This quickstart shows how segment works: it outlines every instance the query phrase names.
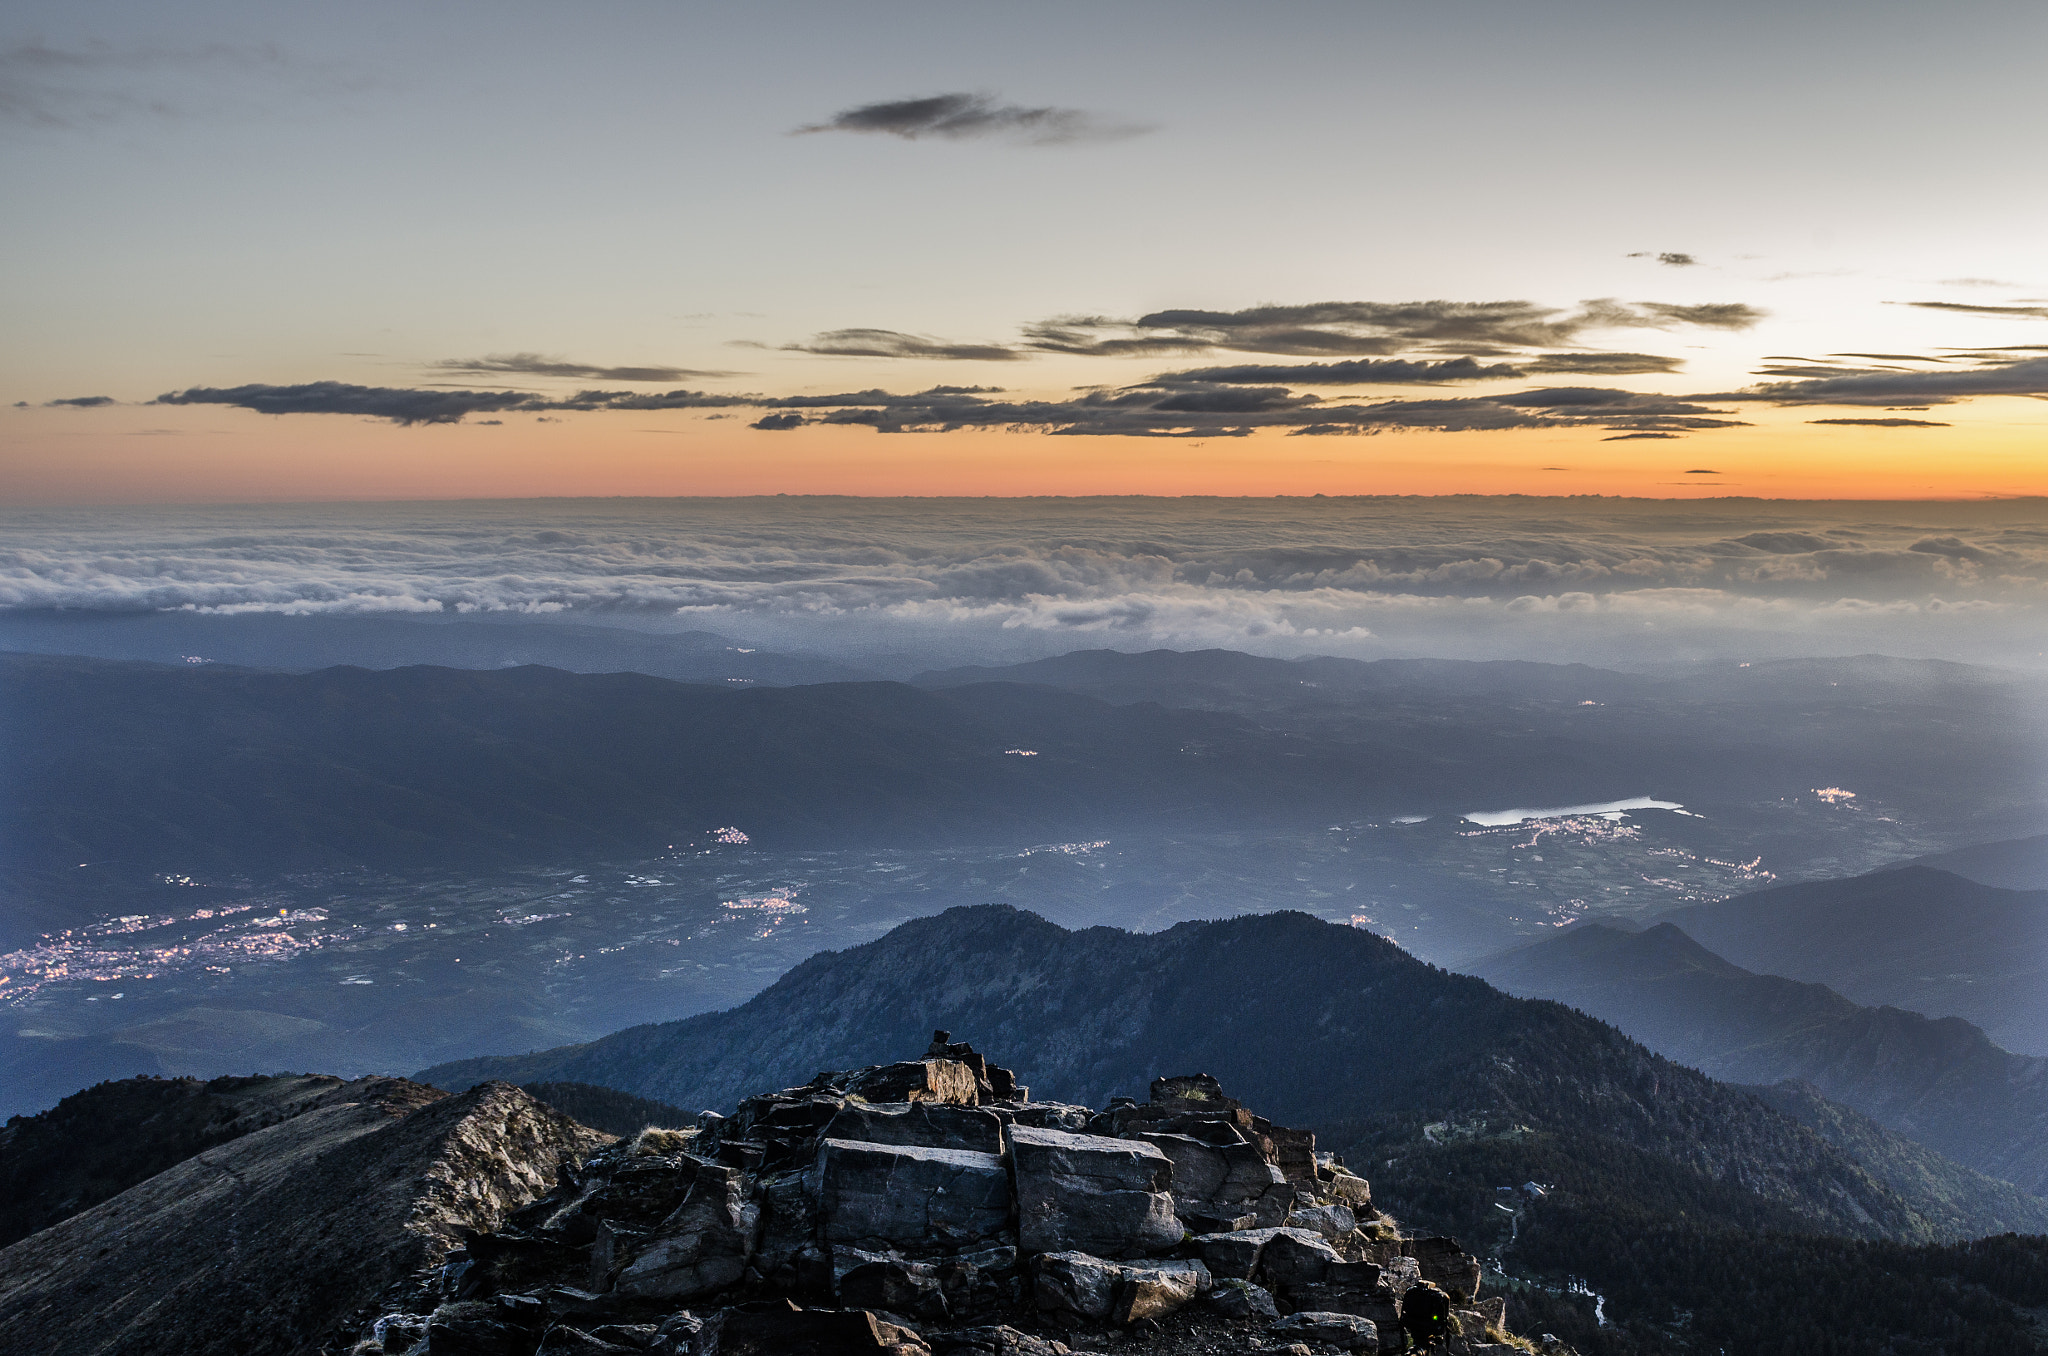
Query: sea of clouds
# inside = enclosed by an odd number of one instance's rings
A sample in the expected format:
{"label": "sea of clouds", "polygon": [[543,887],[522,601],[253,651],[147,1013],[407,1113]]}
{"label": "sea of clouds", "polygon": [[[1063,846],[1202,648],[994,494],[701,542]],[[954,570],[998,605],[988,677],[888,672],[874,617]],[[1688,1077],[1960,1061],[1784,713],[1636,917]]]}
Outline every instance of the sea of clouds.
{"label": "sea of clouds", "polygon": [[782,497],[744,500],[590,500],[13,511],[0,516],[0,608],[457,615],[717,631],[760,644],[906,662],[992,662],[1085,648],[1226,647],[1270,654],[1427,655],[1648,664],[1672,659],[1876,652],[2048,668],[2048,507],[2037,501],[1938,503],[1661,502],[1593,499],[1314,499],[880,500]]}

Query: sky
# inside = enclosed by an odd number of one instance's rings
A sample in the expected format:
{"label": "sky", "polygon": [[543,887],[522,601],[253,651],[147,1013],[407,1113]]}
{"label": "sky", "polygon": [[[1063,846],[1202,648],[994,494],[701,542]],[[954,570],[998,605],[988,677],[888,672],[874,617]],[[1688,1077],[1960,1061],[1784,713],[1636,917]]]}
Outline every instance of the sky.
{"label": "sky", "polygon": [[1602,494],[1656,498],[1945,499],[2048,494],[2048,177],[2037,173],[2048,12],[2036,3],[1606,3],[923,3],[63,4],[19,0],[0,27],[0,503],[14,506],[631,495]]}

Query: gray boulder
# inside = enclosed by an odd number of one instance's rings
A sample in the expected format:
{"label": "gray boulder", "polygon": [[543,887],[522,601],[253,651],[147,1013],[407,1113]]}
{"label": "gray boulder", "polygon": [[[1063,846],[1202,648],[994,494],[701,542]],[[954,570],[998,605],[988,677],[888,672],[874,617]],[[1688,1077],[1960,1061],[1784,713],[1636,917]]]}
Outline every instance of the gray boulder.
{"label": "gray boulder", "polygon": [[1030,1102],[1002,1112],[1010,1123],[1031,1127],[1079,1132],[1085,1132],[1094,1114],[1093,1109],[1083,1106],[1051,1102]]}
{"label": "gray boulder", "polygon": [[1003,1123],[993,1112],[941,1102],[918,1101],[895,1103],[846,1103],[832,1118],[822,1133],[825,1138],[884,1144],[967,1150],[995,1154],[1002,1152]]}
{"label": "gray boulder", "polygon": [[1078,1251],[1042,1254],[1034,1260],[1034,1297],[1042,1311],[1071,1313],[1089,1319],[1127,1324],[1171,1313],[1212,1288],[1211,1276],[1201,1262],[1187,1259],[1124,1265]]}
{"label": "gray boulder", "polygon": [[1293,1339],[1314,1346],[1331,1346],[1350,1351],[1378,1350],[1379,1336],[1377,1325],[1369,1319],[1349,1314],[1329,1312],[1302,1311],[1292,1314],[1272,1325],[1268,1332],[1276,1339]]}
{"label": "gray boulder", "polygon": [[1063,1312],[1098,1321],[1107,1320],[1115,1302],[1122,1269],[1116,1264],[1081,1251],[1061,1251],[1042,1254],[1033,1259],[1033,1291],[1036,1305],[1042,1311]]}
{"label": "gray boulder", "polygon": [[753,1263],[762,1276],[789,1289],[795,1288],[795,1269],[799,1255],[816,1247],[818,1224],[814,1184],[808,1173],[790,1172],[762,1179],[756,1190],[761,1209],[759,1237]]}
{"label": "gray boulder", "polygon": [[1348,1207],[1340,1204],[1301,1207],[1293,1210],[1286,1217],[1286,1226],[1310,1231],[1329,1239],[1339,1239],[1351,1233],[1357,1226],[1356,1216]]}
{"label": "gray boulder", "polygon": [[927,1335],[927,1339],[938,1356],[1069,1356],[1069,1348],[1063,1343],[1033,1336],[1006,1325],[989,1325]]}
{"label": "gray boulder", "polygon": [[1280,1316],[1272,1294],[1262,1287],[1245,1280],[1232,1278],[1216,1282],[1204,1297],[1206,1304],[1215,1312],[1226,1319],[1272,1321]]}
{"label": "gray boulder", "polygon": [[929,1356],[930,1350],[914,1332],[882,1320],[869,1311],[798,1309],[784,1302],[745,1306],[723,1311],[706,1324],[694,1343],[696,1356],[865,1356]]}
{"label": "gray boulder", "polygon": [[951,1317],[938,1267],[928,1263],[913,1261],[893,1253],[878,1253],[836,1245],[831,1254],[834,1299],[843,1307],[871,1309],[939,1321]]}
{"label": "gray boulder", "polygon": [[969,1064],[947,1058],[927,1058],[922,1060],[901,1062],[860,1071],[847,1080],[846,1094],[872,1103],[929,1101],[969,1106],[979,1105],[986,1085]]}
{"label": "gray boulder", "polygon": [[1260,1250],[1255,1278],[1296,1307],[1301,1307],[1293,1298],[1308,1287],[1323,1284],[1332,1268],[1344,1264],[1344,1259],[1319,1236],[1297,1229],[1276,1229]]}
{"label": "gray boulder", "polygon": [[1482,1269],[1479,1259],[1464,1251],[1452,1238],[1435,1237],[1411,1240],[1406,1246],[1406,1252],[1416,1260],[1421,1279],[1439,1286],[1455,1301],[1466,1304],[1477,1298],[1480,1289]]}
{"label": "gray boulder", "polygon": [[1329,1177],[1322,1182],[1322,1189],[1324,1193],[1353,1208],[1355,1213],[1369,1212],[1371,1205],[1371,1188],[1367,1179],[1354,1174],[1340,1164],[1332,1164],[1329,1169]]}
{"label": "gray boulder", "polygon": [[1176,1310],[1211,1288],[1211,1276],[1199,1261],[1178,1260],[1123,1267],[1111,1313],[1112,1322],[1126,1324],[1162,1317]]}
{"label": "gray boulder", "polygon": [[1156,1146],[1141,1142],[1013,1125],[1009,1136],[1016,1183],[1020,1246],[1027,1252],[1083,1251],[1106,1257],[1134,1257],[1159,1252],[1180,1243],[1183,1234],[1169,1189],[1173,1162]]}
{"label": "gray boulder", "polygon": [[867,1143],[826,1138],[822,1142],[810,1175],[822,1242],[881,1250],[896,1248],[922,1253],[949,1252],[996,1241],[1009,1225],[1011,1202],[1010,1176],[1000,1156],[976,1151]]}
{"label": "gray boulder", "polygon": [[1230,1279],[1248,1279],[1256,1272],[1259,1254],[1265,1243],[1276,1231],[1268,1229],[1255,1229],[1202,1234],[1192,1240],[1192,1245],[1215,1277]]}
{"label": "gray boulder", "polygon": [[723,1177],[708,1171],[700,1173],[681,1203],[646,1239],[617,1276],[612,1289],[624,1295],[648,1298],[684,1299],[723,1289],[739,1280],[751,1254],[760,1205],[744,1198],[737,1176]]}
{"label": "gray boulder", "polygon": [[1138,1137],[1160,1149],[1174,1164],[1170,1187],[1178,1214],[1233,1218],[1248,1215],[1279,1224],[1294,1196],[1294,1189],[1258,1149],[1226,1123],[1217,1122],[1215,1128],[1229,1135],[1231,1140],[1219,1143],[1183,1133],[1142,1132]]}

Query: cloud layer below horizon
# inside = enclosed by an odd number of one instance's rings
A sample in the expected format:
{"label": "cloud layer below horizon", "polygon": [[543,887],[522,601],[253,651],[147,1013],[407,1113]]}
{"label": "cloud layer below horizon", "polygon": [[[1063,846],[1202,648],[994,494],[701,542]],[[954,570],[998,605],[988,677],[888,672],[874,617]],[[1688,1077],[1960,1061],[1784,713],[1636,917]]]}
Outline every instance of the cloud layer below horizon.
{"label": "cloud layer below horizon", "polygon": [[1639,663],[1694,657],[1875,651],[2033,665],[2048,586],[2048,536],[2033,505],[1657,504],[1603,500],[867,501],[804,500],[608,501],[17,513],[1,520],[0,607],[291,613],[506,614],[717,630],[775,645],[854,655],[898,648],[945,662],[995,661],[1087,647],[1230,647],[1266,653],[1407,654]]}

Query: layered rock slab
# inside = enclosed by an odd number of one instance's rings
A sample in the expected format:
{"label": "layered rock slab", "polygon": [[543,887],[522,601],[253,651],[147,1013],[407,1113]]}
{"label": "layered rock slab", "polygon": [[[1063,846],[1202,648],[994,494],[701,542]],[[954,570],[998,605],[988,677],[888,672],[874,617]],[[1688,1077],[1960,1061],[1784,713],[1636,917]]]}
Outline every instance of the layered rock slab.
{"label": "layered rock slab", "polygon": [[810,1177],[822,1242],[867,1248],[936,1251],[971,1247],[993,1241],[1008,1228],[1011,1210],[1010,1172],[998,1154],[968,1150],[880,1144],[827,1138],[822,1140]]}
{"label": "layered rock slab", "polygon": [[1008,1135],[1016,1184],[1019,1244],[1027,1252],[1080,1251],[1107,1258],[1134,1257],[1159,1252],[1177,1244],[1183,1235],[1169,1188],[1173,1163],[1157,1146],[1140,1141],[1013,1126]]}
{"label": "layered rock slab", "polygon": [[486,1231],[554,1185],[561,1158],[586,1154],[610,1138],[576,1124],[507,1083],[485,1083],[456,1098],[394,1081],[380,1099],[320,1107],[188,1159],[107,1201],[0,1252],[0,1333],[33,1336],[37,1356],[175,1352],[182,1356],[267,1356],[316,1350],[437,1263],[467,1230]]}

